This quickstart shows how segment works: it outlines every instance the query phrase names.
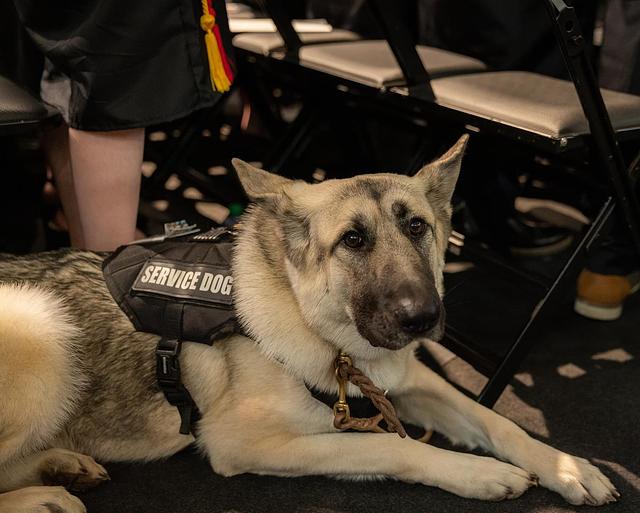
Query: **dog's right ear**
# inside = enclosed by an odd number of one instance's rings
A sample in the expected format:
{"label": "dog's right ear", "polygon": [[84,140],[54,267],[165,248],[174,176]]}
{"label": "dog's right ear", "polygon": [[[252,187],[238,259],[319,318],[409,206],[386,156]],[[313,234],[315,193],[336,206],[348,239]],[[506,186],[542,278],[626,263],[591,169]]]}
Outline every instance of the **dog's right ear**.
{"label": "dog's right ear", "polygon": [[460,172],[461,164],[465,149],[469,138],[468,134],[464,134],[459,139],[444,155],[419,170],[414,179],[422,183],[424,187],[429,201],[435,206],[439,208],[448,208],[450,205],[455,186]]}
{"label": "dog's right ear", "polygon": [[274,199],[284,186],[292,181],[288,179],[253,166],[239,159],[235,158],[231,161],[235,169],[238,177],[245,192],[252,201],[270,200]]}

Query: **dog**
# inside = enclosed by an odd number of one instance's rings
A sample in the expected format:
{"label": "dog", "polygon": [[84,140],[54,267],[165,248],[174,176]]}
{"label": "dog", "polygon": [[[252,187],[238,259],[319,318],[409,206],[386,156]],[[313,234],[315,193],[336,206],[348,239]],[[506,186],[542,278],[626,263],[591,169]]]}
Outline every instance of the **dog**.
{"label": "dog", "polygon": [[[463,497],[494,501],[516,498],[537,483],[559,493],[571,504],[603,505],[620,497],[608,478],[586,460],[559,451],[530,437],[523,429],[465,396],[414,357],[418,344],[443,336],[443,269],[451,216],[451,200],[467,140],[464,135],[448,152],[412,176],[389,174],[364,175],[314,184],[293,181],[234,159],[234,166],[252,205],[242,220],[233,255],[234,305],[246,335],[234,334],[209,346],[186,343],[181,355],[183,378],[201,413],[195,436],[178,434],[181,419],[156,386],[154,352],[158,336],[135,331],[106,288],[101,271],[102,255],[86,251],[64,250],[20,257],[4,256],[0,262],[0,509],[1,513],[85,512],[82,502],[66,490],[93,487],[109,478],[99,461],[146,461],[168,457],[193,443],[207,456],[214,471],[226,477],[248,472],[281,476],[323,475],[347,478],[389,478],[437,487]],[[443,434],[455,443],[484,450],[497,458],[449,451],[392,433],[344,432],[334,426],[332,409],[309,394],[308,386],[329,393],[338,392],[333,363],[340,351],[387,393],[402,420]],[[348,383],[348,396],[360,396],[360,389]]]}

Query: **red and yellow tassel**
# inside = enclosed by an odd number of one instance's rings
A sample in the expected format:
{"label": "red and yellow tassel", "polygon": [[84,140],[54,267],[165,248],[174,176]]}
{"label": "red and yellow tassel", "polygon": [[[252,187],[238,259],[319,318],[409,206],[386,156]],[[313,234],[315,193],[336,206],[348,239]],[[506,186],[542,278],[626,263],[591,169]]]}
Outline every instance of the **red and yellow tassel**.
{"label": "red and yellow tassel", "polygon": [[219,28],[216,22],[216,14],[211,4],[211,0],[202,0],[202,6],[203,14],[200,19],[200,24],[202,29],[205,33],[205,42],[209,64],[211,82],[214,90],[220,92],[224,92],[228,91],[233,80],[233,74],[223,47]]}

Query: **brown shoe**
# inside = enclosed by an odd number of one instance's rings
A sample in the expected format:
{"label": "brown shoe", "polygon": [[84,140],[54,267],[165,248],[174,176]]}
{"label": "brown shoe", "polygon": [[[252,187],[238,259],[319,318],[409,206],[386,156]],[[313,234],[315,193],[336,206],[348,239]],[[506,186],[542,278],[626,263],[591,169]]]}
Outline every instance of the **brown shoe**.
{"label": "brown shoe", "polygon": [[574,309],[577,313],[588,318],[598,320],[616,320],[621,316],[624,301],[627,297],[640,289],[640,271],[627,276],[598,274],[585,269],[581,273],[578,279],[577,292]]}

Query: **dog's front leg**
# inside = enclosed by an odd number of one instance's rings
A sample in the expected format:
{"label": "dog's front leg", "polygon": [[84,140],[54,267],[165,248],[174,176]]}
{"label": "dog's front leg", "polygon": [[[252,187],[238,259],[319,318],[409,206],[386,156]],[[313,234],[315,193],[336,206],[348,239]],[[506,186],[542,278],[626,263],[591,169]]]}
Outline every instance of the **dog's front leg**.
{"label": "dog's front leg", "polygon": [[537,475],[542,485],[561,494],[571,504],[601,505],[616,500],[619,494],[606,476],[586,460],[559,451],[531,437],[514,423],[472,400],[457,390],[434,372],[416,360],[411,363],[403,391],[392,397],[402,419],[442,433],[455,443],[460,443],[472,448],[479,447]]}
{"label": "dog's front leg", "polygon": [[215,450],[211,461],[215,470],[230,475],[247,472],[283,476],[324,475],[356,478],[367,477],[387,477],[409,482],[435,486],[464,497],[495,501],[519,496],[534,483],[532,476],[526,471],[492,458],[447,451],[409,439],[401,439],[396,434],[352,433],[327,433],[295,436],[284,434],[254,442],[249,452],[243,443],[234,444],[239,450],[224,455]]}
{"label": "dog's front leg", "polygon": [[56,486],[61,485],[75,491],[83,491],[101,484],[109,479],[107,471],[91,457],[60,448],[50,448],[0,465],[0,491],[16,490],[20,488],[44,485]]}

